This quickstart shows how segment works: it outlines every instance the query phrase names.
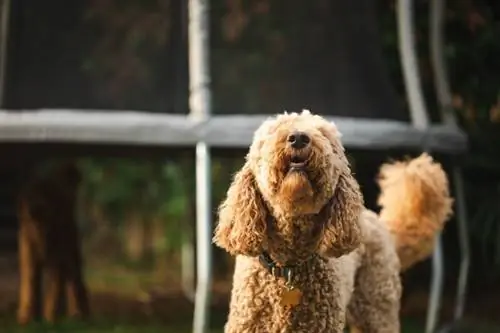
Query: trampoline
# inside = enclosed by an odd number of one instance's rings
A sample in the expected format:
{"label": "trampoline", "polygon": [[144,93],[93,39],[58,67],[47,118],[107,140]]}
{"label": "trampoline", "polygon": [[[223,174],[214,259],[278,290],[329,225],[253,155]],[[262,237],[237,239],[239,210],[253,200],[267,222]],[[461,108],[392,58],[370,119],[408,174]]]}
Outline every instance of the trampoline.
{"label": "trampoline", "polygon": [[[121,147],[125,150],[145,147],[162,149],[175,148],[196,149],[197,216],[196,238],[197,278],[193,333],[207,332],[212,265],[211,260],[212,223],[211,219],[210,148],[231,149],[245,149],[251,143],[253,132],[268,115],[264,114],[249,115],[239,114],[238,110],[214,114],[212,107],[210,45],[209,0],[188,0],[187,40],[189,45],[189,115],[116,110],[50,109],[0,110],[0,142],[3,147],[41,144],[52,148],[56,146],[77,147],[79,153],[94,153],[97,147]],[[441,113],[441,122],[432,123],[425,105],[416,58],[414,35],[412,0],[398,0],[397,15],[400,55],[406,92],[410,111],[406,113],[397,104],[391,81],[383,63],[381,46],[375,43],[378,32],[368,27],[377,26],[375,4],[369,0],[360,0],[356,2],[340,1],[334,2],[335,10],[342,12],[356,10],[358,22],[373,22],[365,27],[352,23],[347,15],[343,20],[343,29],[337,29],[331,40],[346,50],[333,62],[341,64],[332,68],[337,76],[337,85],[329,87],[328,112],[322,112],[336,124],[343,135],[342,140],[346,147],[372,150],[405,149],[450,155],[452,160],[467,150],[467,137],[457,126],[451,111],[451,100],[442,50],[443,40],[443,16],[444,0],[436,0],[430,3],[431,56]],[[457,207],[456,211],[462,255],[455,316],[457,320],[463,315],[469,258],[463,183],[460,169],[454,165],[452,174]],[[435,332],[443,282],[443,257],[440,238],[438,236],[433,257],[433,270],[426,333]],[[0,93],[4,91],[9,60],[6,56],[10,0],[2,0]],[[315,111],[325,106],[321,104],[315,109],[315,105],[303,105]],[[357,43],[346,36],[368,41],[367,43]],[[363,79],[364,72],[372,73]]]}

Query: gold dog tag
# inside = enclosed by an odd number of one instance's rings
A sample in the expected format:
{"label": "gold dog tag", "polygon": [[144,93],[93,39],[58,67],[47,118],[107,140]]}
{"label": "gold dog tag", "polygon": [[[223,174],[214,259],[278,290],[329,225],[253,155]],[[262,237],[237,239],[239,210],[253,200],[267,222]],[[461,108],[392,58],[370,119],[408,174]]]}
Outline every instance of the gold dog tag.
{"label": "gold dog tag", "polygon": [[301,303],[300,302],[302,296],[302,292],[299,289],[295,288],[288,288],[282,292],[281,298],[281,302],[282,306],[287,307],[292,307],[296,306]]}

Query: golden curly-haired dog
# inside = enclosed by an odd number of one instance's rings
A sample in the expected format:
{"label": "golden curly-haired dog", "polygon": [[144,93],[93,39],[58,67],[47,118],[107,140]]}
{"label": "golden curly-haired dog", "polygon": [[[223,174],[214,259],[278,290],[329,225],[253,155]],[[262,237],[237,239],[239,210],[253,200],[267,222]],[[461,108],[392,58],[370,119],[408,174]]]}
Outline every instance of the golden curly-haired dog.
{"label": "golden curly-haired dog", "polygon": [[256,132],[244,166],[235,176],[219,212],[219,219],[214,238],[215,243],[237,257],[235,269],[229,317],[225,329],[225,333],[343,332],[347,315],[352,331],[376,333],[400,332],[399,309],[401,291],[399,254],[404,269],[430,254],[434,235],[441,229],[451,210],[447,178],[441,167],[425,154],[410,162],[400,162],[382,167],[380,182],[382,193],[379,203],[383,206],[381,217],[365,209],[359,186],[352,174],[336,126],[321,117],[305,111],[301,113],[283,114],[264,122]]}

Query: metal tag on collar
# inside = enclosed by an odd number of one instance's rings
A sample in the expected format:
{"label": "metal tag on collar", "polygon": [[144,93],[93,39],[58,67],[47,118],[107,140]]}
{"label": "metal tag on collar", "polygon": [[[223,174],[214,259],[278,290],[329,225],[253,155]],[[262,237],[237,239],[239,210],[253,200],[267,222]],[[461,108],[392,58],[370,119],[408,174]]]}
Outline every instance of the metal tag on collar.
{"label": "metal tag on collar", "polygon": [[293,283],[292,285],[293,279],[293,271],[292,269],[288,267],[284,267],[283,270],[284,275],[286,279],[286,286],[291,289],[293,288]]}

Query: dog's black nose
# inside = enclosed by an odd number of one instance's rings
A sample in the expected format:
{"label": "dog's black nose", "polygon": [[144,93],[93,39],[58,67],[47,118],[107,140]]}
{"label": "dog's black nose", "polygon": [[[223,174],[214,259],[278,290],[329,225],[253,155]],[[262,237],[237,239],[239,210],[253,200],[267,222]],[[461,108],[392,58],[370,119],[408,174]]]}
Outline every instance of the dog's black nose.
{"label": "dog's black nose", "polygon": [[293,132],[288,136],[287,140],[291,146],[292,148],[299,149],[305,148],[310,142],[310,139],[308,135],[302,132]]}

